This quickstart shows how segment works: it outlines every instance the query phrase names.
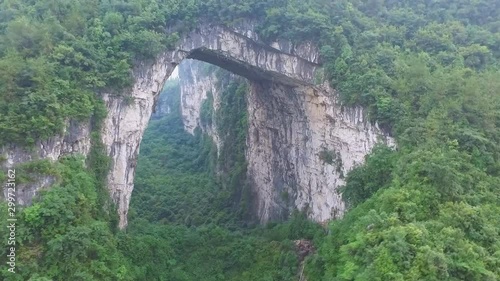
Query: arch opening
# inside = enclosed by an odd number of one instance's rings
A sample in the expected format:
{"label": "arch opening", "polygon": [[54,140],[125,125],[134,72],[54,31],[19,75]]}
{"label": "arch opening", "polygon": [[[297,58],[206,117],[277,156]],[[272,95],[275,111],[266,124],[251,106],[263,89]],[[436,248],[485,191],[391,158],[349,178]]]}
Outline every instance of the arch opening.
{"label": "arch opening", "polygon": [[[298,79],[295,77],[288,76],[279,72],[267,70],[240,60],[238,60],[221,52],[209,49],[205,47],[201,47],[193,50],[187,56],[188,59],[194,59],[209,63],[246,78],[250,80],[259,81],[269,81],[278,82],[290,86],[311,85],[312,81]],[[279,69],[283,68],[282,62],[276,60],[276,68]]]}
{"label": "arch opening", "polygon": [[[245,165],[245,148],[247,127],[241,124],[240,120],[247,119],[246,91],[250,82],[246,78],[202,61],[185,58],[176,68],[180,77],[175,77],[175,69],[166,82],[156,104],[156,111],[152,116],[143,138],[136,168],[135,185],[130,204],[130,221],[138,217],[156,221],[161,221],[175,224],[180,223],[192,226],[203,224],[207,218],[224,216],[220,220],[230,220],[230,210],[238,212],[238,203],[231,202],[240,200],[243,195],[240,188],[244,184],[246,173],[244,169],[235,171],[234,167]],[[227,207],[223,208],[215,202],[223,202]],[[228,178],[239,178],[231,183]],[[216,117],[224,116],[224,121]]]}
{"label": "arch opening", "polygon": [[[332,89],[322,82],[318,48],[311,43],[294,46],[289,42],[276,42],[270,45],[261,44],[252,30],[236,30],[221,26],[202,26],[181,38],[174,50],[166,51],[151,62],[143,62],[134,72],[135,82],[130,95],[134,102],[125,106],[123,97],[109,95],[103,96],[109,113],[104,122],[103,141],[112,160],[112,165],[108,178],[108,186],[112,200],[116,203],[120,219],[119,228],[126,228],[128,210],[134,184],[135,170],[141,141],[162,87],[176,66],[187,59],[197,59],[220,67],[249,80],[248,99],[249,132],[245,157],[248,161],[248,175],[257,203],[252,208],[258,218],[262,222],[285,217],[289,210],[307,207],[310,218],[319,221],[330,219],[333,213],[342,214],[344,204],[335,189],[343,183],[343,175],[357,163],[363,162],[364,157],[379,140],[387,137],[377,126],[366,122],[362,108],[342,109]],[[318,156],[323,151],[334,152],[341,160],[337,166],[323,163]]]}

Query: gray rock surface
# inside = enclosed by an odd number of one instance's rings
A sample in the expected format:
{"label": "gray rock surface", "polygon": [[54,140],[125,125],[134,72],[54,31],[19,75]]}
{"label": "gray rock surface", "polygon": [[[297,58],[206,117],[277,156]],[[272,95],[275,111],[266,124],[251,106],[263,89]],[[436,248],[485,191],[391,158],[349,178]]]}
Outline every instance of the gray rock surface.
{"label": "gray rock surface", "polygon": [[[362,162],[363,158],[378,141],[393,142],[375,126],[365,122],[362,108],[344,108],[338,104],[334,90],[322,85],[314,85],[320,72],[318,47],[311,43],[296,45],[286,41],[273,42],[270,46],[260,42],[252,23],[248,22],[231,29],[221,26],[203,25],[183,36],[174,50],[165,51],[154,60],[140,63],[133,70],[134,86],[121,95],[102,94],[109,113],[103,123],[102,140],[113,163],[107,179],[111,198],[117,205],[120,220],[119,227],[124,228],[127,224],[127,214],[134,183],[135,168],[141,140],[152,113],[154,105],[165,82],[176,66],[187,57],[215,64],[250,80],[252,90],[248,94],[249,133],[247,144],[248,177],[251,181],[256,200],[255,211],[262,222],[285,217],[292,208],[307,208],[311,218],[321,221],[340,216],[344,209],[336,188],[343,183],[342,176],[355,165]],[[32,151],[25,151],[13,145],[2,148],[0,152],[4,156],[3,167],[10,167],[29,161],[40,159],[56,160],[65,155],[75,153],[87,155],[90,149],[90,132],[88,124],[75,124],[69,121],[65,133],[43,142],[38,142]],[[211,78],[207,77],[195,82],[198,88],[191,91],[183,89],[183,113],[187,130],[192,131],[199,122],[199,109],[208,89],[213,89]],[[19,197],[22,204],[29,204],[39,190],[52,184],[53,178],[43,177],[23,188],[23,195]],[[333,153],[335,160],[325,164],[324,158]],[[214,107],[217,108],[217,94],[214,94]],[[218,143],[216,134],[212,134]]]}
{"label": "gray rock surface", "polygon": [[[246,158],[248,165],[248,175],[254,195],[254,211],[261,222],[284,219],[295,209],[306,209],[310,218],[320,222],[342,216],[345,207],[337,190],[344,182],[344,175],[355,166],[363,162],[365,157],[378,142],[394,145],[393,140],[381,131],[376,124],[370,124],[364,117],[363,109],[359,107],[351,108],[341,106],[337,99],[337,93],[327,85],[295,87],[267,81],[250,81],[250,90],[247,94],[248,114],[248,132]],[[219,110],[217,102],[223,88],[215,75],[205,73],[206,66],[198,62],[182,63],[180,73],[183,120],[187,131],[192,133],[197,126],[211,135],[219,148],[226,141],[216,134],[217,123],[208,128],[200,122],[201,107],[209,91],[214,98],[214,110]]]}
{"label": "gray rock surface", "polygon": [[[4,172],[8,169],[17,167],[22,164],[28,162],[46,159],[56,161],[62,157],[73,154],[81,154],[85,156],[90,152],[90,126],[89,122],[67,122],[66,126],[61,134],[44,141],[38,141],[33,148],[28,149],[14,144],[0,148],[0,155],[2,158],[0,165]],[[38,195],[41,190],[50,187],[56,180],[53,176],[39,175],[29,175],[34,178],[31,182],[25,183],[17,182],[16,196],[17,204],[23,206],[30,205],[35,197]],[[2,197],[7,198],[7,189],[3,189]],[[28,175],[15,174],[19,177]]]}

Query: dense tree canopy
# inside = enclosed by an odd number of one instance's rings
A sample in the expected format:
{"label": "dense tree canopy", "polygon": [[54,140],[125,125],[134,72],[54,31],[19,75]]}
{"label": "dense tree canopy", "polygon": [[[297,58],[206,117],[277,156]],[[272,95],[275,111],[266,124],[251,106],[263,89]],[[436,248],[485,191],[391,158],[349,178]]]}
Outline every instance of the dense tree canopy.
{"label": "dense tree canopy", "polygon": [[[61,131],[68,119],[87,120],[94,116],[94,131],[98,131],[102,114],[101,93],[118,94],[131,83],[131,68],[138,61],[151,59],[199,22],[217,22],[231,25],[245,19],[257,21],[259,35],[267,42],[283,37],[295,42],[312,41],[320,46],[325,78],[337,90],[346,105],[365,105],[370,116],[397,139],[397,150],[378,147],[365,163],[347,175],[343,196],[350,209],[343,219],[331,223],[326,238],[298,214],[291,222],[253,231],[240,229],[245,210],[238,210],[238,219],[233,218],[235,201],[244,206],[245,197],[232,192],[241,187],[245,166],[241,160],[244,118],[228,110],[215,118],[227,124],[225,133],[238,140],[223,153],[226,161],[239,167],[225,183],[212,176],[211,143],[201,134],[192,139],[181,130],[177,116],[152,124],[152,133],[168,125],[171,135],[156,134],[145,137],[164,142],[165,146],[145,146],[142,167],[138,168],[138,189],[137,200],[150,204],[152,209],[136,210],[137,221],[132,223],[129,233],[115,233],[108,210],[102,210],[102,179],[106,169],[106,159],[101,156],[97,140],[87,169],[80,159],[64,159],[50,167],[45,162],[34,165],[40,173],[51,173],[60,180],[37,202],[22,212],[20,240],[22,244],[18,280],[218,280],[293,280],[298,261],[288,240],[306,236],[315,241],[319,251],[307,261],[306,274],[310,280],[500,280],[500,79],[500,2],[493,0],[369,0],[322,0],[180,1],[111,0],[103,1],[37,0],[4,0],[0,5],[0,145],[12,142],[29,146]],[[244,86],[233,84],[225,101],[242,106]],[[216,201],[209,209],[192,208],[207,198]],[[295,233],[297,225],[307,224],[306,231]],[[189,174],[175,172],[173,167],[184,167]],[[220,263],[212,266],[202,259],[207,257]],[[154,168],[169,170],[171,174],[163,175]],[[222,190],[220,198],[211,194],[216,190]],[[192,271],[187,269],[194,264],[201,265]],[[162,160],[167,154],[172,162]]]}

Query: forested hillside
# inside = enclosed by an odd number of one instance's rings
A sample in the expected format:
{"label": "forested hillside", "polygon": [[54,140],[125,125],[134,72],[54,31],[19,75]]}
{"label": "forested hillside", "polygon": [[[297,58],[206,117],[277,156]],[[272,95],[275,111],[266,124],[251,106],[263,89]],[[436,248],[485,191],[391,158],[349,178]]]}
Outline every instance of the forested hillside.
{"label": "forested hillside", "polygon": [[[218,112],[207,113],[205,118],[217,118],[219,125],[225,127],[219,132],[232,142],[222,150],[218,160],[216,148],[210,137],[198,130],[194,136],[184,131],[180,107],[180,95],[178,81],[170,80],[162,94],[167,98],[166,102],[171,110],[169,114],[152,121],[144,137],[134,193],[131,205],[130,223],[127,235],[121,235],[120,249],[131,262],[131,272],[134,280],[296,280],[298,261],[293,240],[301,238],[310,239],[323,236],[323,229],[309,221],[302,215],[297,214],[290,222],[278,225],[270,225],[264,228],[244,227],[244,214],[240,209],[242,204],[234,204],[235,192],[239,191],[240,186],[231,186],[231,178],[240,176],[236,167],[242,163],[229,160],[243,153],[245,138],[236,138],[232,133],[237,133],[246,118],[244,95],[246,83],[240,79],[230,83],[221,94],[222,103]],[[215,176],[214,169],[224,169],[223,165],[232,162],[232,171],[224,174],[224,178]],[[227,76],[228,72],[222,72],[221,76]]]}
{"label": "forested hillside", "polygon": [[[308,258],[305,272],[309,281],[324,280],[500,280],[500,2],[495,0],[400,0],[340,1],[310,0],[237,1],[221,0],[200,1],[92,0],[4,0],[0,4],[0,144],[15,143],[29,148],[36,142],[61,132],[66,119],[93,120],[93,148],[90,160],[72,156],[56,162],[36,161],[18,168],[20,172],[54,175],[58,182],[36,202],[19,213],[17,240],[19,244],[17,274],[7,272],[5,262],[7,247],[0,248],[1,279],[10,280],[297,280],[298,261],[291,240],[302,238],[313,239],[318,251]],[[330,223],[324,232],[298,214],[288,223],[254,228],[241,221],[246,211],[234,209],[231,194],[220,193],[221,184],[213,174],[212,144],[201,133],[193,137],[183,132],[180,117],[176,114],[152,122],[142,150],[130,227],[126,232],[116,231],[116,221],[103,184],[108,165],[98,140],[103,111],[100,97],[104,93],[118,94],[132,83],[130,70],[135,63],[151,59],[196,24],[205,22],[234,24],[244,19],[258,21],[258,32],[266,43],[282,37],[296,42],[312,41],[320,46],[325,78],[337,90],[344,104],[366,106],[371,122],[377,122],[396,138],[398,148],[377,147],[363,164],[348,174],[342,192],[349,209],[344,218]],[[6,203],[1,203],[0,220],[6,221]],[[236,93],[240,85],[234,85],[228,95]],[[0,236],[7,237],[7,230],[0,227]]]}

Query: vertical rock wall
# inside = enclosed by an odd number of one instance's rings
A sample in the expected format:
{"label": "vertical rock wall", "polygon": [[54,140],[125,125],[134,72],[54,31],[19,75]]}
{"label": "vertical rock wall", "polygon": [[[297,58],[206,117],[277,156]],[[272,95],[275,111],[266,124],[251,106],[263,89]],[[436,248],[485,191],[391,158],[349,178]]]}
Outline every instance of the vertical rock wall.
{"label": "vertical rock wall", "polygon": [[[248,165],[247,177],[250,181],[254,199],[253,211],[261,222],[285,219],[295,209],[307,210],[310,218],[320,222],[340,216],[344,213],[344,205],[338,192],[338,187],[342,185],[344,175],[357,164],[363,163],[364,158],[379,141],[390,145],[394,142],[375,125],[366,122],[362,108],[345,108],[338,103],[335,91],[327,86],[306,86],[294,87],[267,81],[249,81],[251,87],[247,94],[248,112],[248,130],[246,158]],[[218,110],[217,102],[224,85],[220,83],[215,75],[206,72],[206,65],[199,62],[190,62],[181,64],[180,77],[181,81],[182,111],[186,130],[192,133],[196,127],[203,127],[200,121],[201,107],[209,92],[214,96],[214,110]],[[202,128],[213,136],[219,148],[226,140],[221,140],[217,133],[217,124],[213,124],[211,128]]]}
{"label": "vertical rock wall", "polygon": [[256,200],[255,210],[261,222],[286,218],[292,209],[306,210],[311,219],[320,222],[339,217],[343,214],[345,208],[337,189],[344,183],[344,175],[355,166],[363,162],[365,157],[379,141],[393,146],[393,140],[382,132],[378,127],[367,122],[361,108],[345,108],[338,103],[335,92],[327,86],[315,87],[297,87],[293,88],[269,82],[253,83],[251,90],[248,94],[248,103],[249,129],[247,145],[248,176],[251,180]]}
{"label": "vertical rock wall", "polygon": [[[213,112],[217,111],[220,106],[220,94],[223,87],[222,82],[216,75],[217,70],[227,77],[231,74],[215,66],[199,61],[188,59],[182,62],[179,66],[179,75],[181,91],[181,111],[185,130],[194,135],[194,130],[198,127],[211,136],[219,150],[221,143],[217,131],[215,122],[210,122],[210,124],[203,124],[202,119],[202,107],[209,97],[212,99],[211,110]],[[209,117],[213,119],[214,115]]]}
{"label": "vertical rock wall", "polygon": [[[45,160],[56,161],[62,157],[74,154],[88,155],[91,146],[90,141],[90,126],[89,122],[80,122],[70,121],[66,126],[61,134],[44,141],[38,141],[33,148],[18,147],[14,144],[0,148],[0,167],[4,172],[8,169],[19,167],[19,165],[34,161]],[[23,206],[31,204],[34,198],[38,195],[40,191],[49,187],[55,183],[57,179],[53,176],[47,175],[31,174],[31,182],[17,182],[16,189],[16,194],[17,204]],[[8,189],[5,188],[0,195],[6,198]],[[22,175],[17,174],[17,176],[26,177],[29,175]]]}
{"label": "vertical rock wall", "polygon": [[107,95],[103,97],[106,105],[108,114],[104,121],[102,133],[102,140],[107,149],[107,153],[111,157],[112,163],[108,177],[108,189],[112,200],[116,203],[120,220],[119,227],[124,228],[127,224],[127,217],[130,200],[134,184],[135,170],[141,140],[152,113],[153,107],[166,80],[175,68],[172,62],[178,60],[171,54],[167,54],[158,58],[155,62],[138,66],[134,72],[135,83],[130,93],[125,93],[127,97]]}
{"label": "vertical rock wall", "polygon": [[[260,41],[252,23],[230,28],[224,26],[202,25],[182,37],[174,51],[166,51],[153,61],[139,62],[133,72],[134,84],[129,90],[119,95],[104,94],[103,98],[108,111],[102,130],[102,140],[112,161],[112,165],[108,177],[108,187],[111,198],[117,205],[121,229],[127,225],[128,208],[133,188],[135,169],[140,143],[162,86],[177,64],[187,57],[199,59],[222,67],[249,79],[251,87],[248,97],[248,116],[249,126],[246,157],[248,162],[248,177],[251,181],[255,200],[255,212],[262,222],[286,217],[293,208],[307,208],[311,218],[321,221],[338,216],[344,211],[336,188],[343,183],[342,176],[357,163],[361,162],[378,140],[391,142],[378,128],[365,122],[361,108],[342,108],[336,101],[334,91],[326,87],[314,86],[320,65],[317,46],[311,43],[296,45],[283,41],[267,45]],[[54,161],[64,155],[78,153],[86,156],[90,149],[90,130],[88,124],[75,124],[69,121],[64,133],[47,141],[39,141],[30,152],[12,145],[0,149],[4,159],[2,167],[9,167],[38,159],[48,159]],[[214,87],[215,79],[210,76],[200,77],[192,72],[193,87],[184,87],[182,100],[186,129],[191,132],[200,121],[200,105],[210,89],[214,98],[214,109],[217,110],[218,98]],[[21,200],[28,205],[41,188],[49,186],[55,179],[43,177],[25,187],[26,191]],[[213,129],[207,127],[220,147],[222,142]]]}

